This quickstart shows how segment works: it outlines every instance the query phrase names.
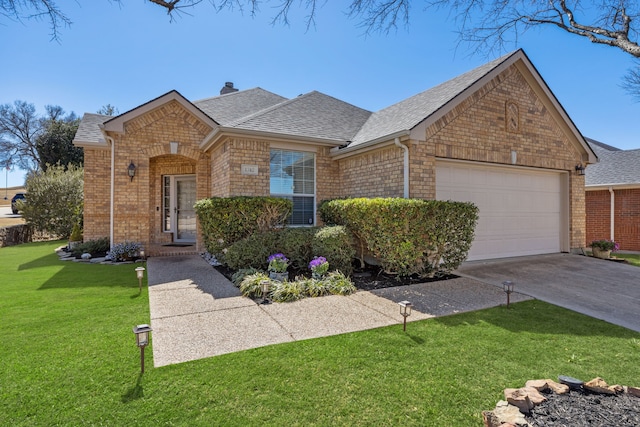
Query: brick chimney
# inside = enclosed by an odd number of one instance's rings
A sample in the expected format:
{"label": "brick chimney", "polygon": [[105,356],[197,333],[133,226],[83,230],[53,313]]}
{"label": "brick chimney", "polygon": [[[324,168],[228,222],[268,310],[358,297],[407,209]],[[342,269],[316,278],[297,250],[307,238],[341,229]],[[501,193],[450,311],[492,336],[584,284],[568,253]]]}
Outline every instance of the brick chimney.
{"label": "brick chimney", "polygon": [[225,84],[220,91],[220,95],[222,95],[230,93],[236,92],[239,90],[236,88],[234,88],[234,86],[233,82],[225,82]]}

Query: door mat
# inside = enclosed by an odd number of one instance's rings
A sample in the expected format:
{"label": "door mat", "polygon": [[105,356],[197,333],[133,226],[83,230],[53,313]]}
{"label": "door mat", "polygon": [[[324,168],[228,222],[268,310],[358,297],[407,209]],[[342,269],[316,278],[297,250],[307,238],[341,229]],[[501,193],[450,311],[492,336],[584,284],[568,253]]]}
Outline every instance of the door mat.
{"label": "door mat", "polygon": [[165,244],[162,246],[167,247],[187,247],[194,246],[194,244],[192,243],[172,243],[168,244]]}

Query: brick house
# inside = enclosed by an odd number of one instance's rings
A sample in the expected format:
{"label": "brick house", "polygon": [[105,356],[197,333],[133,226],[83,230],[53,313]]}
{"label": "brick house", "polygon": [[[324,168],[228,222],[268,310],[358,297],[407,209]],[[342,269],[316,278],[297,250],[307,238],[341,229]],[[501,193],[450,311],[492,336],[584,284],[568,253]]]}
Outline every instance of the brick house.
{"label": "brick house", "polygon": [[110,236],[112,243],[128,240],[141,241],[151,254],[155,248],[171,244],[194,244],[199,251],[203,246],[192,207],[196,200],[212,196],[269,195],[291,198],[294,203],[293,225],[317,225],[316,205],[324,199],[340,197],[395,197],[471,201],[480,207],[480,218],[469,260],[568,251],[585,246],[584,177],[576,173],[576,166],[597,162],[596,156],[523,51],[519,50],[379,111],[370,112],[316,91],[289,99],[259,88],[239,91],[229,82],[217,97],[191,102],[174,90],[116,117],[85,113],[73,143],[84,148],[85,162],[84,238],[91,239]]}
{"label": "brick house", "polygon": [[622,250],[640,251],[640,149],[632,150],[622,150],[591,139],[587,139],[599,158],[599,163],[589,166],[586,171],[586,244],[594,240],[610,239],[619,243]]}

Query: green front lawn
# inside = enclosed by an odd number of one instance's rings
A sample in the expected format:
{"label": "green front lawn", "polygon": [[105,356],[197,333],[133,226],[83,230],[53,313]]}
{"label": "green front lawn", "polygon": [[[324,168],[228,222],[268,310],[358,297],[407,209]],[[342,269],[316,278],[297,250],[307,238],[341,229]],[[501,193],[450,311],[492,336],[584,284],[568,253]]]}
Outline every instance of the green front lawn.
{"label": "green front lawn", "polygon": [[626,259],[629,263],[629,264],[640,267],[640,254],[628,254],[616,252],[612,254],[613,257]]}
{"label": "green front lawn", "polygon": [[52,250],[60,243],[38,243],[0,249],[0,425],[22,426],[81,425],[199,426],[332,425],[482,426],[481,411],[494,408],[505,387],[518,387],[531,378],[556,378],[560,373],[588,380],[599,375],[609,382],[640,386],[640,334],[537,301],[530,301],[476,312],[410,323],[405,334],[400,325],[367,331],[262,348],[160,368],[152,367],[152,347],[147,348],[145,374],[140,376],[139,353],[131,330],[134,325],[149,322],[148,295],[145,288],[140,296],[133,265],[111,266],[89,265],[58,261]]}

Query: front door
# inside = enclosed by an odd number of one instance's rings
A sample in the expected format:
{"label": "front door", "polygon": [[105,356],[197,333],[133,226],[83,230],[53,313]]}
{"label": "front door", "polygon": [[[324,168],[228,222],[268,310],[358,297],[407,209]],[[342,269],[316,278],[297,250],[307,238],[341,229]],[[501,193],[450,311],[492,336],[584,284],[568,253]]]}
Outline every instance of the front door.
{"label": "front door", "polygon": [[196,201],[196,181],[194,177],[176,177],[176,206],[175,210],[177,223],[175,229],[174,241],[179,242],[195,242],[196,238],[196,218],[194,209],[194,205]]}
{"label": "front door", "polygon": [[191,243],[196,241],[196,218],[194,209],[194,205],[196,201],[196,180],[194,176],[190,175],[182,176],[164,176],[164,231],[173,234],[173,241],[183,243]]}

